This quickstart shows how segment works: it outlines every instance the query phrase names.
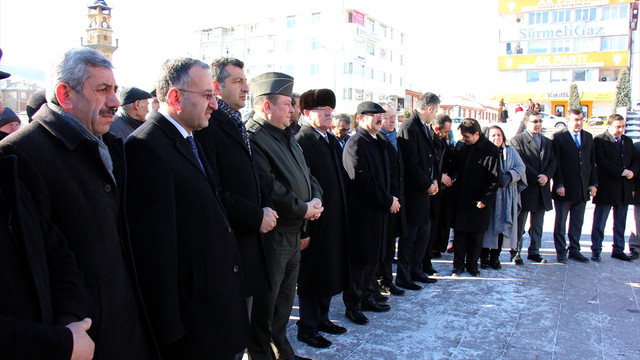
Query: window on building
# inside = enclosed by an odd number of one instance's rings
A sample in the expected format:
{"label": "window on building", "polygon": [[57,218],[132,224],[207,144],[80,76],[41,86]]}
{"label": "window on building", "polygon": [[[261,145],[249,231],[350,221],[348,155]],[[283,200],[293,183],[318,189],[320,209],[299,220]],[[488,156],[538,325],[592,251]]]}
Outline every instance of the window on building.
{"label": "window on building", "polygon": [[356,65],[355,71],[357,72],[355,74],[359,76],[363,76],[364,78],[364,65]]}
{"label": "window on building", "polygon": [[550,73],[550,81],[553,82],[567,82],[571,81],[571,74],[570,70],[551,70]]}
{"label": "window on building", "polygon": [[319,75],[319,64],[311,64],[310,67],[310,74],[313,75]]}
{"label": "window on building", "polygon": [[392,78],[392,74],[389,74],[389,84],[393,84]]}
{"label": "window on building", "polygon": [[573,82],[586,81],[592,81],[594,76],[594,70],[592,69],[578,69],[576,70],[572,70],[572,76]]}
{"label": "window on building", "polygon": [[530,13],[529,16],[529,23],[530,25],[537,24],[548,24],[549,22],[549,12],[536,12],[534,13]]}
{"label": "window on building", "polygon": [[382,82],[386,82],[386,72],[382,71],[380,71],[379,74],[379,81]]}
{"label": "window on building", "polygon": [[344,74],[353,74],[353,63],[344,63]]}
{"label": "window on building", "polygon": [[27,93],[25,92],[20,92],[20,99],[22,100],[26,100],[27,96]]}
{"label": "window on building", "polygon": [[374,69],[369,67],[365,67],[365,71],[366,77],[370,79],[374,79]]}
{"label": "window on building", "polygon": [[531,71],[527,71],[527,82],[531,83],[534,82],[540,82],[541,78],[541,74],[542,75],[544,71],[530,70]]}
{"label": "window on building", "polygon": [[552,40],[551,43],[551,52],[554,53],[563,53],[570,52],[573,50],[571,49],[572,41],[569,39],[564,39],[562,40]]}
{"label": "window on building", "polygon": [[364,93],[362,89],[355,89],[355,100],[358,101],[363,101],[363,93]]}
{"label": "window on building", "polygon": [[351,100],[352,98],[352,88],[343,88],[343,99],[346,100]]}
{"label": "window on building", "polygon": [[312,38],[311,41],[311,50],[318,50],[320,47],[320,42],[318,38]]}
{"label": "window on building", "polygon": [[380,26],[380,30],[381,32],[383,37],[386,38],[387,36],[387,28],[386,26],[381,24]]}
{"label": "window on building", "polygon": [[400,82],[399,80],[400,84],[399,84],[402,88],[403,84],[403,77],[400,77]]}
{"label": "window on building", "polygon": [[373,93],[371,92],[365,92],[364,99],[366,101],[372,101],[373,99]]}
{"label": "window on building", "polygon": [[291,40],[286,40],[285,46],[286,48],[286,52],[293,52],[294,50],[295,40],[289,39]]}
{"label": "window on building", "polygon": [[626,50],[628,47],[628,36],[615,36],[613,37],[605,37],[601,38],[601,42],[600,51],[607,51]]}
{"label": "window on building", "polygon": [[400,65],[404,65],[403,62],[403,55],[400,55]]}
{"label": "window on building", "polygon": [[390,40],[393,40],[394,34],[393,29],[391,29],[390,32]]}
{"label": "window on building", "polygon": [[596,8],[584,8],[582,9],[576,9],[575,12],[575,21],[578,22],[590,21],[594,21],[596,17]]}
{"label": "window on building", "polygon": [[528,41],[528,46],[527,53],[530,54],[543,54],[548,53],[549,43],[549,41],[530,41],[529,43]]}
{"label": "window on building", "polygon": [[294,66],[292,65],[286,65],[285,68],[285,73],[291,76],[294,76]]}
{"label": "window on building", "polygon": [[319,25],[321,17],[319,12],[317,13],[312,13],[311,18],[311,25],[314,26]]}
{"label": "window on building", "polygon": [[367,45],[366,50],[369,55],[375,55],[375,44],[372,42],[367,42]]}
{"label": "window on building", "polygon": [[393,62],[393,51],[390,51],[390,62]]}
{"label": "window on building", "polygon": [[594,52],[599,51],[599,46],[597,38],[592,37],[590,38],[578,38],[574,39],[573,44],[573,52]]}
{"label": "window on building", "polygon": [[571,22],[571,10],[559,10],[557,11],[553,11],[551,17],[551,23],[566,23]]}
{"label": "window on building", "polygon": [[287,28],[291,29],[295,28],[295,16],[288,16],[286,20],[286,24]]}
{"label": "window on building", "polygon": [[628,19],[628,12],[629,6],[627,3],[622,5],[615,5],[602,7],[602,12],[601,19],[604,20],[627,19]]}

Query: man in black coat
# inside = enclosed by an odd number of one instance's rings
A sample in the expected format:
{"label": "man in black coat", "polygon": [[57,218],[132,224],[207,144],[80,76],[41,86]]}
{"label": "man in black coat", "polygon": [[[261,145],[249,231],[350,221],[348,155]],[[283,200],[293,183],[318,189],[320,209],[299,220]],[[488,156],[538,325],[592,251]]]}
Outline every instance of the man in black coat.
{"label": "man in black coat", "polygon": [[471,276],[479,276],[478,261],[480,254],[483,236],[489,225],[490,215],[498,186],[499,162],[499,149],[483,135],[479,123],[474,119],[469,118],[462,121],[459,127],[464,144],[458,147],[455,155],[456,169],[455,181],[453,185],[454,194],[453,227],[455,231],[454,246],[454,256],[452,276],[460,276],[465,267]]}
{"label": "man in black coat", "polygon": [[540,113],[536,111],[527,111],[524,116],[525,131],[513,137],[510,142],[517,151],[526,166],[527,181],[528,187],[521,192],[521,199],[522,207],[518,216],[518,241],[516,249],[511,249],[511,260],[518,265],[525,264],[521,258],[521,251],[523,244],[523,237],[525,225],[528,216],[530,213],[530,245],[528,249],[528,259],[542,264],[547,261],[540,256],[541,239],[543,231],[544,213],[552,209],[552,202],[551,189],[549,180],[554,176],[557,162],[553,152],[551,140],[542,135],[542,121]]}
{"label": "man in black coat", "polygon": [[[595,165],[595,153],[593,145],[593,138],[591,134],[582,130],[584,114],[580,110],[570,109],[568,113],[568,129],[556,134],[552,141],[553,150],[558,164],[554,175],[553,194],[555,213],[554,240],[558,262],[567,264],[567,250],[569,259],[573,259],[582,262],[589,262],[588,258],[581,254],[579,241],[582,229],[586,204],[591,196],[595,196],[597,189],[597,177]],[[565,236],[567,216],[570,215],[569,230],[568,234],[569,240],[569,245],[567,249]]]}
{"label": "man in black coat", "polygon": [[377,312],[388,311],[391,306],[379,303],[373,298],[377,290],[375,286],[375,275],[379,264],[384,256],[384,239],[387,235],[388,216],[400,210],[399,199],[391,193],[391,175],[387,144],[379,134],[382,124],[382,115],[385,111],[380,105],[367,101],[359,104],[357,109],[359,124],[355,134],[348,140],[345,146],[342,161],[350,180],[347,189],[350,243],[349,252],[351,265],[350,284],[343,294],[346,311],[345,316],[356,324],[364,325],[368,323],[368,318],[362,313],[363,309]]}
{"label": "man in black coat", "polygon": [[432,283],[437,281],[426,276],[422,268],[424,255],[428,251],[430,236],[430,228],[432,221],[430,210],[430,197],[438,192],[438,180],[439,176],[436,163],[435,148],[428,127],[436,115],[440,102],[438,96],[432,93],[426,93],[418,99],[414,113],[401,125],[398,134],[398,142],[402,152],[405,172],[406,217],[407,225],[407,234],[399,239],[398,250],[398,263],[396,281],[396,285],[410,290],[418,290],[422,288],[413,281]]}
{"label": "man in black coat", "polygon": [[632,202],[634,189],[634,178],[640,169],[640,160],[636,155],[632,140],[624,134],[626,123],[624,118],[618,114],[614,114],[608,117],[607,130],[594,138],[597,172],[599,187],[598,191],[593,200],[595,206],[591,238],[592,261],[601,262],[600,254],[602,250],[602,242],[604,238],[604,230],[609,213],[613,207],[613,248],[611,257],[630,262],[631,258],[623,252],[625,243],[624,234],[628,209],[628,205]]}
{"label": "man in black coat", "polygon": [[215,177],[192,137],[192,132],[206,127],[212,111],[217,108],[209,66],[197,60],[186,58],[179,58],[165,62],[156,91],[162,107],[130,136],[125,145],[127,160],[130,169],[128,177],[130,188],[127,204],[134,253],[139,257],[138,270],[142,292],[146,296],[151,320],[163,357],[169,359],[238,359],[249,342],[249,323],[242,274],[241,260],[231,228],[216,190]]}
{"label": "man in black coat", "polygon": [[249,312],[251,312],[252,296],[270,290],[265,259],[262,234],[271,230],[276,224],[277,214],[268,204],[269,198],[260,185],[249,140],[239,110],[243,108],[249,89],[243,69],[244,63],[238,59],[228,58],[219,58],[212,63],[213,81],[214,88],[218,95],[217,104],[219,108],[213,111],[207,127],[194,132],[195,139],[201,144],[204,156],[214,172],[218,185],[218,193],[226,211],[236,239],[244,267],[243,272]]}
{"label": "man in black coat", "polygon": [[315,89],[304,92],[299,99],[301,110],[309,121],[297,132],[296,139],[302,149],[307,165],[323,190],[323,205],[325,210],[319,219],[309,223],[309,245],[301,251],[301,259],[297,290],[299,299],[300,317],[298,324],[298,339],[314,347],[329,347],[331,342],[319,334],[318,330],[332,334],[345,333],[346,329],[331,322],[328,316],[331,298],[340,293],[348,286],[348,259],[347,248],[348,244],[346,191],[347,175],[342,164],[342,149],[336,137],[329,131],[332,123],[332,111],[336,104],[335,94],[329,89]]}
{"label": "man in black coat", "polygon": [[65,237],[85,278],[85,287],[89,295],[89,316],[93,322],[89,334],[95,342],[95,358],[128,358],[145,359],[158,357],[141,299],[134,268],[124,210],[124,195],[126,191],[124,151],[122,141],[108,132],[119,103],[116,93],[117,87],[113,74],[111,62],[97,51],[87,48],[68,50],[56,68],[54,86],[50,93],[51,101],[42,107],[27,126],[3,140],[0,147],[5,153],[18,155],[18,175],[25,184],[43,218],[57,227]]}
{"label": "man in black coat", "polygon": [[[634,260],[640,258],[640,176],[634,176],[634,194],[632,203],[634,204],[634,209],[635,231],[631,233],[629,240],[630,253],[630,257]],[[640,160],[640,142],[634,143],[635,155]]]}

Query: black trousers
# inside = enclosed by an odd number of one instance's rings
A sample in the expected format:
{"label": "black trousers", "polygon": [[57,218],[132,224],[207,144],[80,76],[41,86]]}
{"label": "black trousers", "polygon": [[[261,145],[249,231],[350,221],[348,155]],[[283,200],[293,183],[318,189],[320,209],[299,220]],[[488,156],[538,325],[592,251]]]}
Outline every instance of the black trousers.
{"label": "black trousers", "polygon": [[454,269],[461,269],[465,268],[468,270],[478,270],[478,260],[480,255],[483,233],[484,232],[467,232],[456,230],[453,244],[454,248],[454,258],[453,265]]}
{"label": "black trousers", "polygon": [[329,321],[328,313],[330,308],[331,296],[327,297],[311,297],[300,295],[298,295],[299,303],[300,320],[298,323],[298,334],[314,334],[317,332],[317,328],[319,324]]}
{"label": "black trousers", "polygon": [[419,225],[419,226],[407,224],[407,235],[400,238],[398,245],[398,262],[396,279],[400,279],[406,281],[411,281],[411,275],[423,272],[422,265],[423,259],[428,246],[430,233],[430,227],[431,223],[425,225]]}
{"label": "black trousers", "polygon": [[343,292],[343,301],[347,310],[356,311],[361,311],[362,300],[372,299],[374,291],[378,290],[374,287],[376,272],[378,265],[352,263],[351,268],[349,287]]}
{"label": "black trousers", "polygon": [[485,259],[489,258],[491,262],[492,262],[499,259],[499,256],[502,250],[504,235],[499,233],[498,238],[497,249],[483,248],[481,249],[481,253],[480,258]]}

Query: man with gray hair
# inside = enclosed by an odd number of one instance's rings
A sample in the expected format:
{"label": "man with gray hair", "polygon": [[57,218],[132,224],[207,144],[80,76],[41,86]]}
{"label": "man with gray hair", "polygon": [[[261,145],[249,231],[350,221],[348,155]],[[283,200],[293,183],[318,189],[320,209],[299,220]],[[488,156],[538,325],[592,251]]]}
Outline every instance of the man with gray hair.
{"label": "man with gray hair", "polygon": [[124,211],[123,196],[126,191],[124,154],[122,141],[108,132],[119,103],[116,93],[117,88],[110,61],[98,52],[87,47],[68,50],[56,67],[52,87],[47,93],[50,98],[49,103],[43,106],[24,129],[4,139],[0,147],[6,154],[15,154],[19,159],[18,172],[43,217],[54,225],[63,233],[76,257],[79,269],[84,273],[89,305],[89,316],[94,322],[88,332],[95,342],[95,357],[105,359],[146,359],[158,357],[142,304],[135,274]]}
{"label": "man with gray hair", "polygon": [[340,145],[343,149],[349,137],[349,133],[351,130],[352,118],[347,114],[341,113],[334,116],[332,131],[337,138]]}

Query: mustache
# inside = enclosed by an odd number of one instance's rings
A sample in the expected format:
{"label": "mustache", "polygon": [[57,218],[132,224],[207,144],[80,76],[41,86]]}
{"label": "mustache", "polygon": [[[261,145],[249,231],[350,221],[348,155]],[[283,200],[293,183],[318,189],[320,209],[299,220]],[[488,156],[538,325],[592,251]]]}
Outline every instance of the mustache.
{"label": "mustache", "polygon": [[98,113],[101,115],[115,115],[117,111],[117,108],[106,108],[108,109],[103,109]]}

